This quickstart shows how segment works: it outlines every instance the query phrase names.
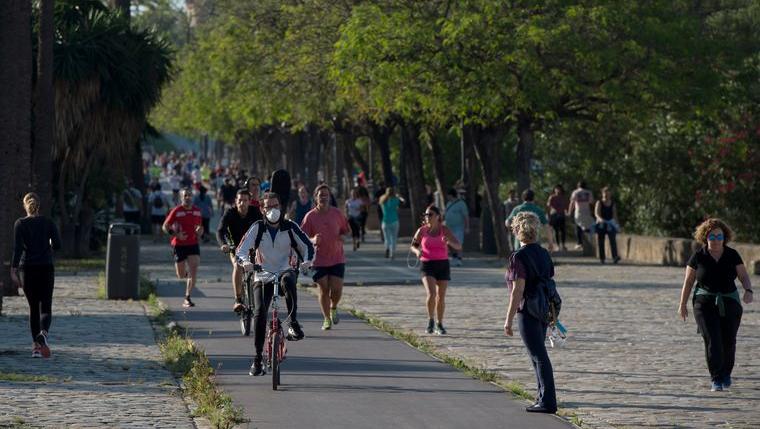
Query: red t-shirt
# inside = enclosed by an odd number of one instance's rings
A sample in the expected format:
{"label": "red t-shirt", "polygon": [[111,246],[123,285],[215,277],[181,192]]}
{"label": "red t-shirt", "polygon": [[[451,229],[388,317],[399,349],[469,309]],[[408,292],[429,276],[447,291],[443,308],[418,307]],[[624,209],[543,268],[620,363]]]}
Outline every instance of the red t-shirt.
{"label": "red t-shirt", "polygon": [[[182,246],[198,244],[198,238],[195,230],[198,225],[202,225],[201,209],[194,205],[188,209],[181,205],[174,208],[169,214],[166,221],[170,228],[174,230],[175,234],[171,241],[171,246]],[[178,237],[180,230],[187,236],[185,240],[180,240]]]}
{"label": "red t-shirt", "polygon": [[316,234],[320,234],[320,244],[315,245],[316,254],[313,262],[313,266],[318,267],[327,267],[343,263],[345,263],[345,259],[341,235],[347,234],[350,230],[347,219],[344,215],[342,211],[334,207],[330,207],[326,212],[320,212],[318,208],[314,208],[307,213],[301,225],[302,230],[312,239]]}

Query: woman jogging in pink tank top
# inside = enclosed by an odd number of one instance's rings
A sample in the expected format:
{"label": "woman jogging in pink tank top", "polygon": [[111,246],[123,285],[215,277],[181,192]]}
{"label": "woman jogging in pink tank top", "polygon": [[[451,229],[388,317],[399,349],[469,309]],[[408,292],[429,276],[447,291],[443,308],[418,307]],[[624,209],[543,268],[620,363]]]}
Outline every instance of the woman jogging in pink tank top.
{"label": "woman jogging in pink tank top", "polygon": [[[430,334],[434,332],[439,335],[446,335],[446,330],[442,324],[445,307],[445,295],[450,275],[450,268],[448,256],[448,247],[458,251],[462,248],[460,243],[448,228],[442,224],[440,211],[436,206],[432,205],[426,209],[424,214],[425,218],[423,224],[416,232],[412,241],[411,250],[421,261],[422,282],[427,294],[427,301],[428,324],[426,332]],[[437,319],[437,324],[434,319],[434,315]]]}

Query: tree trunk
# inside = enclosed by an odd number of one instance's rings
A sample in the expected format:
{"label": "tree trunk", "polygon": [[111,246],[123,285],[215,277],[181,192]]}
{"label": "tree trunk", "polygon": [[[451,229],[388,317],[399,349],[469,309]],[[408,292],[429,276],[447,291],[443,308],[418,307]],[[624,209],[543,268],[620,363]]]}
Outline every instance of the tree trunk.
{"label": "tree trunk", "polygon": [[421,147],[419,125],[415,124],[407,124],[402,127],[402,137],[404,141],[404,147],[405,151],[402,155],[406,160],[406,166],[409,194],[409,204],[411,209],[413,222],[419,222],[422,218],[425,208],[426,196]]}
{"label": "tree trunk", "polygon": [[29,172],[31,168],[31,143],[32,77],[31,2],[27,0],[3,0],[0,4],[0,70],[0,128],[0,182],[4,184],[0,189],[0,297],[11,289],[10,266],[13,239],[12,234],[14,220],[21,215],[21,202],[19,196],[29,189]]}
{"label": "tree trunk", "polygon": [[406,142],[406,137],[402,129],[400,133],[399,144],[399,152],[402,156],[399,156],[398,174],[397,193],[405,199],[410,200],[407,164],[407,157],[406,155],[408,150]]}
{"label": "tree trunk", "polygon": [[500,149],[501,143],[507,131],[506,126],[502,125],[484,129],[480,127],[474,128],[472,141],[476,155],[481,167],[486,199],[494,232],[497,251],[500,257],[506,257],[509,248],[506,230],[503,226],[503,208],[498,193],[500,174],[499,167]]}
{"label": "tree trunk", "polygon": [[392,127],[371,123],[371,137],[379,151],[381,159],[381,164],[384,182],[386,186],[397,185],[395,182],[392,168],[390,152],[390,137],[393,131]]}
{"label": "tree trunk", "polygon": [[360,169],[364,172],[366,177],[369,179],[370,174],[369,169],[370,167],[368,163],[361,154],[356,145],[357,136],[355,134],[348,132],[350,133],[343,133],[345,145],[346,148],[354,162],[359,165]]}
{"label": "tree trunk", "polygon": [[50,216],[52,204],[52,175],[53,165],[52,154],[54,134],[54,96],[53,73],[54,0],[40,0],[38,43],[37,72],[34,106],[34,138],[32,142],[33,187],[43,201],[42,210],[43,215]]}
{"label": "tree trunk", "polygon": [[517,158],[516,172],[517,180],[517,191],[519,196],[525,190],[531,187],[530,168],[533,154],[534,142],[534,137],[533,122],[531,118],[522,115],[519,117],[517,129],[518,135]]}
{"label": "tree trunk", "polygon": [[443,200],[445,201],[446,191],[446,185],[443,159],[443,155],[439,141],[437,139],[437,134],[433,134],[430,140],[428,140],[427,145],[431,152],[433,160],[433,169],[435,184],[437,190]]}

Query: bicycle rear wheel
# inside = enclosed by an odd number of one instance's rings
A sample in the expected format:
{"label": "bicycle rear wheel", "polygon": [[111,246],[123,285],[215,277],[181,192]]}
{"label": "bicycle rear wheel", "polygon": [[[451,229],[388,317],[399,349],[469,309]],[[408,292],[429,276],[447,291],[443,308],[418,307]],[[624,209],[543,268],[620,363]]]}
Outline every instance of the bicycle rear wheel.
{"label": "bicycle rear wheel", "polygon": [[246,336],[250,336],[253,312],[252,285],[251,287],[250,281],[246,281],[244,285],[244,302],[245,306],[244,310],[240,312],[240,317],[241,331],[242,335]]}
{"label": "bicycle rear wheel", "polygon": [[282,341],[278,333],[274,333],[272,336],[271,367],[272,369],[272,384],[273,390],[277,390],[280,383],[280,349],[281,345],[280,342]]}

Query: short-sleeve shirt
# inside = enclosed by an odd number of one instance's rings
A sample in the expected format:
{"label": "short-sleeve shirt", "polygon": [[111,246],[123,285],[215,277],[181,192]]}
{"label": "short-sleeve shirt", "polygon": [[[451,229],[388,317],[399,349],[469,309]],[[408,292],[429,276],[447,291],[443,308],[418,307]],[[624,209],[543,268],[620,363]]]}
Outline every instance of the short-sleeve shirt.
{"label": "short-sleeve shirt", "polygon": [[343,242],[340,236],[348,233],[350,230],[347,219],[341,211],[334,207],[329,207],[326,212],[321,212],[317,207],[307,213],[301,226],[302,229],[310,238],[320,234],[320,244],[315,245],[316,253],[313,263],[313,267],[328,267],[343,263],[345,263],[345,259],[343,247]]}
{"label": "short-sleeve shirt", "polygon": [[383,213],[383,217],[382,222],[388,224],[398,222],[398,208],[400,204],[399,198],[395,197],[390,197],[383,203],[381,205]]}
{"label": "short-sleeve shirt", "polygon": [[551,195],[548,200],[547,204],[556,212],[560,214],[564,215],[568,208],[569,203],[565,195]]}
{"label": "short-sleeve shirt", "polygon": [[531,212],[537,215],[542,225],[546,225],[548,222],[546,215],[543,209],[537,205],[531,202],[525,202],[517,206],[513,209],[507,220],[510,221],[520,212]]}
{"label": "short-sleeve shirt", "polygon": [[468,209],[466,203],[461,199],[456,199],[446,205],[445,214],[445,223],[449,228],[456,229],[460,229],[464,228],[466,219],[469,215]]}
{"label": "short-sleeve shirt", "polygon": [[353,198],[346,201],[346,207],[348,214],[348,216],[356,218],[361,217],[363,202],[360,198],[353,199]]}
{"label": "short-sleeve shirt", "polygon": [[593,201],[593,194],[588,190],[580,188],[573,191],[571,195],[571,201],[575,201],[574,217],[576,224],[584,228],[588,228],[595,223],[595,219],[592,215],[590,205]]}
{"label": "short-sleeve shirt", "polygon": [[193,198],[193,204],[197,206],[201,209],[201,213],[203,218],[211,218],[213,209],[213,203],[210,197],[206,193],[202,196],[199,194]]}
{"label": "short-sleeve shirt", "polygon": [[[201,209],[195,205],[188,209],[181,205],[174,208],[169,214],[165,222],[176,232],[171,241],[171,246],[182,246],[198,244],[198,238],[194,228],[202,224]],[[177,235],[181,231],[187,236],[185,240],[180,240]]]}
{"label": "short-sleeve shirt", "polygon": [[743,264],[742,258],[735,249],[725,246],[723,253],[718,262],[710,255],[706,246],[704,246],[692,255],[687,263],[687,265],[696,271],[696,278],[698,286],[712,293],[732,293],[737,289],[734,281],[737,277],[736,267]]}

